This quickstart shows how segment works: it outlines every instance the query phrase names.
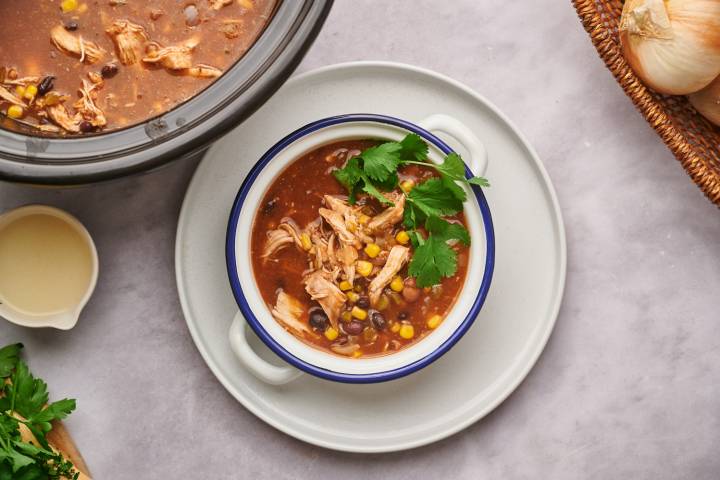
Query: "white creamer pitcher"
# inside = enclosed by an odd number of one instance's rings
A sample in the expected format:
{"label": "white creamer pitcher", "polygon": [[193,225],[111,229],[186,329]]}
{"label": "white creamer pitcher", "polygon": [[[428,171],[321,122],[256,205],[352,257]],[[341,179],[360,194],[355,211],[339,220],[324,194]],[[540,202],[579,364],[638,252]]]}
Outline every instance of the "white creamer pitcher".
{"label": "white creamer pitcher", "polygon": [[98,258],[96,248],[90,235],[83,225],[73,216],[57,208],[41,205],[28,205],[0,214],[0,316],[15,324],[28,327],[50,327],[67,330],[73,327],[95,288],[98,274]]}

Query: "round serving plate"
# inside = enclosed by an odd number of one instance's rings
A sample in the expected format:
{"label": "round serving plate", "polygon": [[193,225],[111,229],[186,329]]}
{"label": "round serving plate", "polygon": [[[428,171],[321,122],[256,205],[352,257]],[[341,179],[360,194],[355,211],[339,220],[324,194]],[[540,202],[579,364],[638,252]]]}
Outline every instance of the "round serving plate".
{"label": "round serving plate", "polygon": [[[180,216],[176,244],[176,275],[181,304],[192,336],[204,360],[226,389],[251,412],[281,431],[317,446],[352,452],[386,452],[413,448],[440,440],[474,423],[500,404],[526,376],[544,348],[557,316],[565,284],[566,248],[564,228],[556,196],[540,160],[518,130],[495,107],[468,87],[439,74],[412,66],[382,62],[357,62],[326,67],[293,78],[247,121],[209,149],[190,184]],[[473,129],[484,143],[490,156],[487,176],[493,186],[485,190],[496,232],[495,275],[487,300],[473,327],[451,351],[428,367],[405,378],[381,384],[355,385],[336,383],[305,375],[284,386],[267,385],[243,368],[231,350],[226,334],[237,309],[226,275],[224,245],[228,216],[238,189],[253,164],[281,138],[301,126],[318,119],[348,113],[384,114],[415,122],[436,113],[448,113]],[[253,347],[269,361],[282,362],[256,338]],[[447,143],[456,148],[454,140],[446,138]]]}

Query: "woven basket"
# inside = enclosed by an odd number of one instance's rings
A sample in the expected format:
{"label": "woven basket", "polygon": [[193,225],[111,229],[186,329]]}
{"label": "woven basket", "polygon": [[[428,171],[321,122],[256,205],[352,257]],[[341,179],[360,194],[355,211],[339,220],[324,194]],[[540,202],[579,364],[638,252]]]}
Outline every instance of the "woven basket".
{"label": "woven basket", "polygon": [[636,76],[622,55],[618,32],[623,3],[621,0],[572,0],[577,12],[597,51],[626,93],[674,154],[692,179],[712,202],[720,207],[720,129],[712,125],[696,112],[685,97],[661,95],[645,87],[641,80]]}

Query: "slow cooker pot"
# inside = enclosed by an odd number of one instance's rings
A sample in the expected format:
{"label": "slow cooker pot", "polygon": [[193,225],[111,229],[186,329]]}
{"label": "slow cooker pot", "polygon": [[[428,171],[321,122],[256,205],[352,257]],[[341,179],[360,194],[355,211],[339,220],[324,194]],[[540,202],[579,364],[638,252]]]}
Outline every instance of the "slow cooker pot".
{"label": "slow cooker pot", "polygon": [[249,51],[223,75],[198,95],[162,115],[122,130],[83,136],[56,138],[40,136],[37,132],[0,130],[0,179],[18,182],[51,185],[69,185],[96,182],[151,169],[167,162],[201,150],[218,137],[244,120],[269,98],[291,74],[317,35],[332,5],[332,0],[285,0],[280,3],[266,28]]}

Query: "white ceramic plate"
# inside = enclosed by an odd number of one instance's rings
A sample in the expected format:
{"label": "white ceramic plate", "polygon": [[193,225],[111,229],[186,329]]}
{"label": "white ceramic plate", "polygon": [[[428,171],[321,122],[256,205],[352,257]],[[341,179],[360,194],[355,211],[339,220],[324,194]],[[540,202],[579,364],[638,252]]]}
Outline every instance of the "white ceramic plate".
{"label": "white ceramic plate", "polygon": [[[361,62],[330,66],[295,77],[253,116],[209,150],[190,184],[179,220],[176,247],[176,273],[180,298],[190,332],[206,363],[229,392],[258,417],[287,434],[322,447],[355,452],[383,452],[407,449],[438,441],[474,423],[502,402],[526,376],[542,351],[553,328],[563,294],[566,268],[566,249],[564,227],[554,190],[538,157],[515,127],[492,105],[467,87],[437,73],[394,63]],[[226,226],[232,202],[246,173],[262,154],[280,138],[315,119],[346,113],[382,113],[414,122],[435,113],[448,113],[475,130],[486,146],[490,158],[487,176],[493,185],[485,191],[492,212],[496,237],[495,273],[489,296],[474,326],[450,352],[422,371],[392,382],[369,385],[338,384],[308,376],[279,387],[265,384],[243,369],[230,349],[226,334],[237,309],[227,279],[224,252]],[[258,339],[254,346],[265,358],[280,362]]]}

